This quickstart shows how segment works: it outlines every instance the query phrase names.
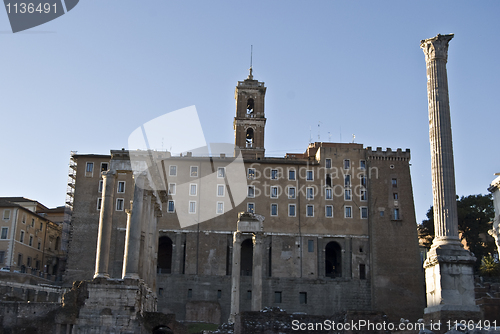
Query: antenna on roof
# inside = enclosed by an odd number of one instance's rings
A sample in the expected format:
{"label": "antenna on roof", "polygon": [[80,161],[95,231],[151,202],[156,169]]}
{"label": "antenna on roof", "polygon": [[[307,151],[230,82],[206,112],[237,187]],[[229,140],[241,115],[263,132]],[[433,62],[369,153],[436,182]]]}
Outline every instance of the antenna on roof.
{"label": "antenna on roof", "polygon": [[352,143],[354,143],[355,139],[355,134],[352,134]]}
{"label": "antenna on roof", "polygon": [[318,142],[321,142],[320,137],[320,129],[321,121],[318,121]]}

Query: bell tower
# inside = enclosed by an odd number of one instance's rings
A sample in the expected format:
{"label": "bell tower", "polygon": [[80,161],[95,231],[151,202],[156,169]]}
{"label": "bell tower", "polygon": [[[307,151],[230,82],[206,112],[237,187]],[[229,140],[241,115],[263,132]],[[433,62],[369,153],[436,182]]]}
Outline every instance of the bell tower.
{"label": "bell tower", "polygon": [[263,159],[265,151],[264,144],[264,132],[266,120],[264,110],[264,105],[266,89],[263,82],[259,82],[253,79],[252,70],[250,66],[248,77],[243,81],[238,81],[235,91],[236,109],[236,114],[233,125],[235,133],[235,145],[240,148],[244,159]]}

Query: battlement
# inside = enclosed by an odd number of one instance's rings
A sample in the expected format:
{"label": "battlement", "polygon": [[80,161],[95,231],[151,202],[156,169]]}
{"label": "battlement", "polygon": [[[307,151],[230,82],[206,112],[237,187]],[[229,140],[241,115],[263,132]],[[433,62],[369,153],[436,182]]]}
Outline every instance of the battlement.
{"label": "battlement", "polygon": [[410,149],[407,148],[404,152],[400,147],[394,152],[391,148],[387,148],[383,152],[382,147],[378,147],[374,151],[371,146],[366,148],[367,154],[367,158],[373,160],[384,160],[405,161],[409,161],[411,158]]}

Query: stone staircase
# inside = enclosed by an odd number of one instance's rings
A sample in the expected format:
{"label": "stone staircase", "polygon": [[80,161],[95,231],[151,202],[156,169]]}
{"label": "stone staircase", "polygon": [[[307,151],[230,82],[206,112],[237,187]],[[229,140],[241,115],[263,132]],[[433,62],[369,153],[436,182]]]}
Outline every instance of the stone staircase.
{"label": "stone staircase", "polygon": [[484,320],[497,321],[497,324],[500,324],[500,283],[485,282],[480,278],[475,278],[475,298],[476,303],[480,308],[483,315]]}

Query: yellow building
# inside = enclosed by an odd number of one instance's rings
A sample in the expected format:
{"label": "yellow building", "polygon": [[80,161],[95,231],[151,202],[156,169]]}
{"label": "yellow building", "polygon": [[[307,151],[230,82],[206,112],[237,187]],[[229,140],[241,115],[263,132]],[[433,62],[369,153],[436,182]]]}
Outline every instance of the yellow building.
{"label": "yellow building", "polygon": [[60,273],[60,259],[65,256],[61,250],[61,243],[62,227],[46,218],[43,211],[50,210],[39,202],[21,197],[2,197],[0,201],[0,267],[2,267],[2,271],[7,271],[30,274],[56,281]]}

